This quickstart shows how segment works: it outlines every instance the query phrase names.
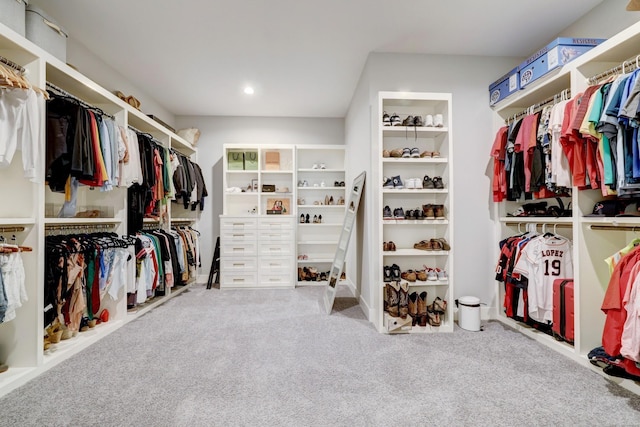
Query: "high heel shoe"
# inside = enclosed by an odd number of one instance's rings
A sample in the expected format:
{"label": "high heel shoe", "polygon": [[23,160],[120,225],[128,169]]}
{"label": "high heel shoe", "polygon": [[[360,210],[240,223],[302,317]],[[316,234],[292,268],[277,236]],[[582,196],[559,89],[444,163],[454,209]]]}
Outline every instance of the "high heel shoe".
{"label": "high heel shoe", "polygon": [[317,215],[314,215],[313,220],[314,225],[316,223],[318,223],[318,219]]}
{"label": "high heel shoe", "polygon": [[329,201],[328,205],[334,205],[334,199],[332,195],[329,199]]}
{"label": "high heel shoe", "polygon": [[306,214],[305,221],[305,223],[308,223],[306,224],[310,223],[310,215],[308,214]]}
{"label": "high heel shoe", "polygon": [[300,219],[300,223],[305,223],[305,218],[304,214],[301,214]]}
{"label": "high heel shoe", "polygon": [[318,223],[322,223],[322,215],[319,215],[318,218]]}
{"label": "high heel shoe", "polygon": [[337,202],[337,205],[343,205],[345,204],[345,200],[344,197],[340,196],[340,197]]}

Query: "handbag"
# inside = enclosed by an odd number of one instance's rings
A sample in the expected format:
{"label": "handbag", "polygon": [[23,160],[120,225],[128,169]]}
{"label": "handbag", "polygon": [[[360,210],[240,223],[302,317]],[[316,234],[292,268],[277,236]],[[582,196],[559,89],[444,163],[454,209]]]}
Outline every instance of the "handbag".
{"label": "handbag", "polygon": [[244,170],[244,152],[240,151],[228,151],[228,170]]}
{"label": "handbag", "polygon": [[244,151],[244,169],[247,170],[258,170],[258,155],[257,151]]}

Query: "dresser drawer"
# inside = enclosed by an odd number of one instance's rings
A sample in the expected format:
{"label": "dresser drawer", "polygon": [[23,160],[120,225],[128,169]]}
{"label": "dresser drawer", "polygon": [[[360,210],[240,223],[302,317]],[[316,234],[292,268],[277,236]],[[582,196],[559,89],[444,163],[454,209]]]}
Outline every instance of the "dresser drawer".
{"label": "dresser drawer", "polygon": [[294,247],[293,242],[260,242],[258,246],[259,254],[262,257],[292,256],[294,251]]}
{"label": "dresser drawer", "polygon": [[293,218],[289,216],[285,218],[280,217],[268,218],[258,218],[258,228],[262,230],[269,230],[273,231],[282,230],[294,230],[294,225]]}
{"label": "dresser drawer", "polygon": [[222,257],[234,257],[257,256],[257,244],[254,240],[253,242],[230,242],[225,244],[221,244],[220,248]]}
{"label": "dresser drawer", "polygon": [[259,279],[261,287],[294,287],[293,277],[290,271],[286,274],[270,273],[261,274]]}
{"label": "dresser drawer", "polygon": [[294,261],[292,257],[261,257],[258,262],[259,266],[259,273],[269,273],[288,274],[290,275],[294,268]]}
{"label": "dresser drawer", "polygon": [[258,237],[261,242],[294,242],[295,238],[293,229],[284,229],[280,230],[276,229],[260,229],[258,232]]}
{"label": "dresser drawer", "polygon": [[247,258],[221,258],[220,263],[220,268],[222,272],[255,272],[257,264],[257,258],[253,257],[249,257]]}
{"label": "dresser drawer", "polygon": [[238,242],[256,241],[257,235],[257,231],[253,229],[237,230],[225,229],[221,229],[221,244],[225,244],[229,243]]}
{"label": "dresser drawer", "polygon": [[221,288],[253,288],[258,287],[257,274],[254,272],[241,273],[237,272],[229,273],[221,272],[221,282],[220,284]]}
{"label": "dresser drawer", "polygon": [[224,217],[220,219],[220,227],[221,231],[228,230],[245,230],[249,229],[254,230],[257,228],[257,218],[248,218],[236,217],[238,218],[230,217]]}

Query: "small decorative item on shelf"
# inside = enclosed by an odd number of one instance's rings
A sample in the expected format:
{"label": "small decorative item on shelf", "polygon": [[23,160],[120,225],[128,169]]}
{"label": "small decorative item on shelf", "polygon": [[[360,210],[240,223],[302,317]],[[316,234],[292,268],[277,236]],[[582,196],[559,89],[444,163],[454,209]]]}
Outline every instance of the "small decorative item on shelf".
{"label": "small decorative item on shelf", "polygon": [[269,198],[266,203],[267,208],[266,213],[270,215],[288,215],[290,212],[290,199],[286,198],[273,199]]}
{"label": "small decorative item on shelf", "polygon": [[275,192],[276,190],[276,186],[271,184],[263,184],[262,187],[262,192]]}
{"label": "small decorative item on shelf", "polygon": [[[114,94],[119,98],[124,101],[128,104],[137,109],[140,110],[141,104],[141,103],[138,99],[133,96],[125,96],[122,92],[118,91],[114,91]],[[164,123],[160,123],[163,124],[164,126]]]}
{"label": "small decorative item on shelf", "polygon": [[280,170],[280,153],[275,151],[267,151],[265,154],[265,170]]}

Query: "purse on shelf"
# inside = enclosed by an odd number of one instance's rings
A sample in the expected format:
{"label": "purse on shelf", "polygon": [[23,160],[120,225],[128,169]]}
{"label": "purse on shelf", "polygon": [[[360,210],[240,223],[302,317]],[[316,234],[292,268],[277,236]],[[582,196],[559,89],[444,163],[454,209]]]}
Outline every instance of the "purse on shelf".
{"label": "purse on shelf", "polygon": [[228,170],[244,170],[244,151],[228,151]]}
{"label": "purse on shelf", "polygon": [[258,170],[258,155],[257,151],[244,151],[244,169],[247,170]]}
{"label": "purse on shelf", "polygon": [[275,192],[275,185],[265,184],[263,184],[262,187],[262,192]]}

